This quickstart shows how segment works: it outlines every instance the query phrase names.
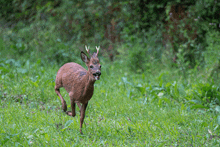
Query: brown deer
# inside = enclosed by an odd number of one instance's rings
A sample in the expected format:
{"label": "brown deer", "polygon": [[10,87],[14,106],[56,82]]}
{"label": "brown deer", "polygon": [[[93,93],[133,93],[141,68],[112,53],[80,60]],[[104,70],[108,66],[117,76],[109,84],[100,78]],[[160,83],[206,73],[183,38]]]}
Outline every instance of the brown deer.
{"label": "brown deer", "polygon": [[[55,82],[55,91],[60,98],[62,103],[62,108],[64,112],[68,115],[73,117],[76,115],[75,110],[75,103],[78,103],[77,104],[80,109],[80,132],[82,135],[82,127],[88,102],[91,98],[93,94],[95,81],[100,79],[101,73],[101,66],[99,62],[98,56],[99,50],[100,47],[96,47],[97,51],[97,52],[91,55],[89,51],[89,47],[85,46],[86,49],[91,58],[89,59],[86,54],[82,51],[81,52],[81,58],[86,64],[88,68],[88,71],[80,65],[76,63],[70,62],[72,63],[67,63],[65,64],[58,70]],[[72,112],[71,111],[67,111],[67,107],[66,102],[62,96],[61,96],[59,88],[64,87],[65,89],[69,94],[70,100],[71,100],[71,104]]]}

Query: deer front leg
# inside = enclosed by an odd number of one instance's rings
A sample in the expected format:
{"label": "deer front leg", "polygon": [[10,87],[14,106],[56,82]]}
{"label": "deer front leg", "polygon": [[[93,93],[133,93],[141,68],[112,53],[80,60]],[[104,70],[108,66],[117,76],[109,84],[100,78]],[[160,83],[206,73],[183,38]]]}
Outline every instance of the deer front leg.
{"label": "deer front leg", "polygon": [[81,110],[80,116],[81,114],[80,121],[80,133],[83,134],[82,131],[82,126],[84,121],[85,113],[88,103],[88,101],[86,104],[82,104],[80,111]]}
{"label": "deer front leg", "polygon": [[69,93],[71,104],[72,111],[73,112],[69,111],[66,113],[67,115],[75,117],[76,113],[75,112],[75,99],[73,98],[74,96],[72,92]]}

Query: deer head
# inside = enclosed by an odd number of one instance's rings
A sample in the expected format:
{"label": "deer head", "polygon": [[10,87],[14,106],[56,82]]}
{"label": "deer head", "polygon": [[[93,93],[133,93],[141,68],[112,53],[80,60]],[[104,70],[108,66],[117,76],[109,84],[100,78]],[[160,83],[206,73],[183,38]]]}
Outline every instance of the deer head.
{"label": "deer head", "polygon": [[95,46],[97,47],[96,48],[97,52],[95,54],[95,52],[91,55],[89,51],[89,46],[88,49],[86,45],[85,47],[86,49],[88,54],[89,54],[91,58],[89,58],[82,50],[81,53],[81,58],[83,62],[85,62],[88,68],[88,72],[90,73],[90,77],[92,77],[92,80],[99,80],[101,75],[101,66],[99,62],[98,55],[100,47]]}

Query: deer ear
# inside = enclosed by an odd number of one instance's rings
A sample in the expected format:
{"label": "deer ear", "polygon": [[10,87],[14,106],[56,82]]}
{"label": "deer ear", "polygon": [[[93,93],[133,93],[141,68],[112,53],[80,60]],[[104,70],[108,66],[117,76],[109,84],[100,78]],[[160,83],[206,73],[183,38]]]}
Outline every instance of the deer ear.
{"label": "deer ear", "polygon": [[87,64],[88,64],[90,60],[87,56],[82,50],[81,53],[81,57],[82,61],[86,63]]}

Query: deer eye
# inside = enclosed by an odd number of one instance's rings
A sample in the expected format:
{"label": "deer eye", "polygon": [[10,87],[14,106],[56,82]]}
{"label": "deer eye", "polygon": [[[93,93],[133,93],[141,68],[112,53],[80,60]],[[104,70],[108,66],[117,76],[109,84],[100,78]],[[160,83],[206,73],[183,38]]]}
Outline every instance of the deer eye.
{"label": "deer eye", "polygon": [[90,65],[90,68],[93,68],[93,65]]}

